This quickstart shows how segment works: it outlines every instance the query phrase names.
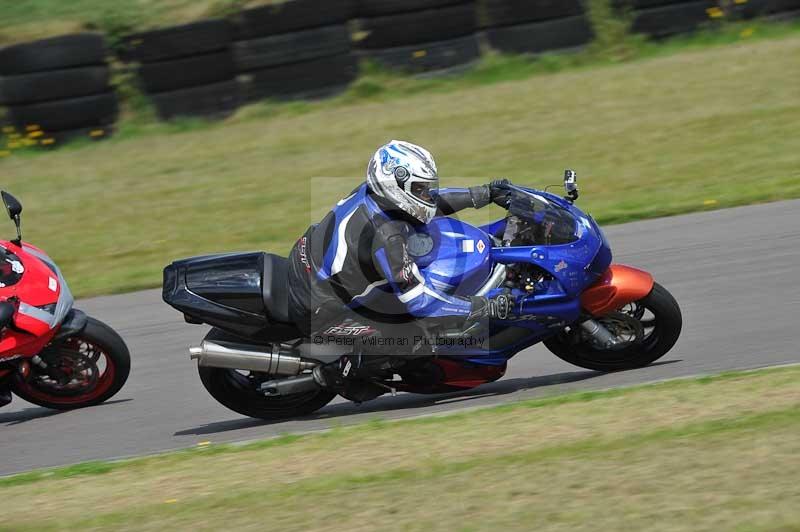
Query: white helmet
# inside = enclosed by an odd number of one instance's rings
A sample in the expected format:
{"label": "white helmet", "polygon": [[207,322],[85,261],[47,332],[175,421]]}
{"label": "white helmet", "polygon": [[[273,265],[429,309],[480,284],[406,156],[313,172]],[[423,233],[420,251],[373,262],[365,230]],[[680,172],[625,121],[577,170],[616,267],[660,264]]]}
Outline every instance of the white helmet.
{"label": "white helmet", "polygon": [[436,193],[439,187],[439,180],[435,162],[431,154],[422,147],[407,142],[394,140],[377,150],[368,167],[367,182],[373,193],[423,223],[427,223],[437,214]]}

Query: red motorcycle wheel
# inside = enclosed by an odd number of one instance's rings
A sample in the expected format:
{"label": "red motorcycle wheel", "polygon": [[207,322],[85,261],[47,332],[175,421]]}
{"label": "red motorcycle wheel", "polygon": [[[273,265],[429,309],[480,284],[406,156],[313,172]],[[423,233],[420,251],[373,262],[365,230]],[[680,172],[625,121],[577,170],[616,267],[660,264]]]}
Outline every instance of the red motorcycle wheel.
{"label": "red motorcycle wheel", "polygon": [[25,400],[43,407],[61,410],[68,410],[100,404],[116,394],[126,382],[130,371],[130,357],[128,349],[121,337],[110,326],[90,317],[83,332],[50,345],[39,355],[49,366],[58,368],[61,378],[53,378],[32,363],[30,375],[26,378],[17,373],[12,384],[13,393]]}

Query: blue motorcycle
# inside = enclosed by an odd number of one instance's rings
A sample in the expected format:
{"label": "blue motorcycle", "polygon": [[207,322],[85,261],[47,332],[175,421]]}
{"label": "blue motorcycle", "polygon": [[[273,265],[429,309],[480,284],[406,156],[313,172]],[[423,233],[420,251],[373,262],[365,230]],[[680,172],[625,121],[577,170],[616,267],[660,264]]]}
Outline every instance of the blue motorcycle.
{"label": "blue motorcycle", "polygon": [[391,357],[393,337],[351,317],[311,338],[302,336],[288,320],[287,259],[263,252],[213,255],[179,260],[164,268],[163,300],[184,314],[186,322],[213,326],[201,344],[190,349],[205,387],[222,405],[247,416],[274,419],[306,415],[328,404],[338,393],[320,385],[315,372],[321,365],[338,362],[387,392],[438,393],[469,389],[504,376],[509,358],[540,341],[559,358],[580,367],[600,371],[618,371],[646,366],[668,353],[681,333],[682,319],[678,303],[649,273],[613,262],[610,245],[597,223],[574,205],[579,195],[576,174],[568,170],[564,177],[565,196],[510,184],[506,217],[479,228],[451,217],[437,217],[409,239],[409,253],[438,290],[455,295],[497,297],[516,302],[501,320],[481,321],[454,328],[444,324],[424,325],[413,349],[417,356]]}

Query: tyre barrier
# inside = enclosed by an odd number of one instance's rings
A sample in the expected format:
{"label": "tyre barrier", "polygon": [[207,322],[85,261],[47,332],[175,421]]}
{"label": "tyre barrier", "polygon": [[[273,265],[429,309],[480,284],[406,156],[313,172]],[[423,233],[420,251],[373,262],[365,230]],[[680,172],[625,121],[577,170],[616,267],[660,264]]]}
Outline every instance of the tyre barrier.
{"label": "tyre barrier", "polygon": [[394,0],[362,0],[355,11],[359,17],[351,22],[353,43],[359,57],[372,60],[390,68],[419,73],[445,71],[470,64],[480,57],[480,47],[476,36],[477,16],[476,1],[437,0],[401,2]]}
{"label": "tyre barrier", "polygon": [[389,68],[414,74],[447,72],[466,67],[479,59],[481,53],[480,44],[477,36],[473,34],[468,36],[450,40],[427,43],[416,45],[357,52],[357,56],[375,61]]}
{"label": "tyre barrier", "polygon": [[239,77],[246,101],[253,102],[265,99],[318,99],[333,96],[343,91],[358,75],[358,64],[356,59],[350,52],[338,55],[323,57],[300,63],[290,63],[267,69],[255,70]]}
{"label": "tyre barrier", "polygon": [[785,18],[800,17],[800,0],[740,0],[727,5],[728,13],[731,17],[739,19],[750,19],[758,17]]}
{"label": "tyre barrier", "polygon": [[[669,2],[657,6],[634,10],[631,32],[643,34],[656,38],[662,38],[683,33],[689,33],[695,31],[702,26],[724,16],[724,12],[720,8],[717,0],[693,0],[695,1]],[[638,5],[652,5],[655,0],[638,0]]]}
{"label": "tyre barrier", "polygon": [[[134,65],[141,88],[152,99],[162,120],[183,116],[226,117],[242,104],[268,98],[287,99],[328,97],[344,89],[358,76],[358,59],[371,59],[388,67],[414,73],[446,72],[472,63],[481,57],[481,28],[490,47],[507,53],[536,53],[584,46],[593,39],[593,29],[586,11],[586,0],[324,0],[285,0],[279,3],[243,10],[226,19],[212,19],[124,36],[119,58]],[[105,38],[97,33],[78,33],[0,48],[0,105],[6,108],[0,143],[0,153],[25,145],[54,146],[73,138],[101,139],[110,135],[119,112],[118,98],[111,85]],[[800,15],[800,0],[610,0],[613,8],[630,12],[633,32],[659,38],[693,31],[716,18],[748,19],[761,16],[780,18]]]}
{"label": "tyre barrier", "polygon": [[13,45],[0,49],[0,105],[5,106],[8,124],[3,128],[4,142],[0,147],[4,151],[31,145],[53,147],[75,138],[100,139],[110,135],[119,112],[118,98],[110,83],[110,70],[106,61],[107,49],[104,37],[96,33],[79,33]]}
{"label": "tyre barrier", "polygon": [[540,53],[548,51],[577,48],[588,44],[594,36],[592,26],[581,0],[485,0],[484,11],[486,26],[486,37],[491,47],[504,53]]}
{"label": "tyre barrier", "polygon": [[618,10],[629,9],[633,18],[631,31],[657,38],[661,38],[695,31],[701,27],[722,19],[741,20],[764,16],[772,18],[781,18],[785,16],[800,16],[800,0],[629,0],[612,0],[612,6]]}
{"label": "tyre barrier", "polygon": [[[748,19],[763,16],[781,18],[782,15],[796,15],[800,9],[800,0],[717,0],[707,2],[706,8],[709,18],[719,18],[724,17],[734,19]],[[657,8],[683,5],[686,13],[690,13],[685,17],[686,21],[682,26],[693,28],[697,26],[691,24],[691,19],[697,20],[697,10],[690,12],[686,4],[692,4],[691,0],[611,0],[612,6],[618,9],[626,8],[631,10],[636,16],[641,11]],[[668,28],[674,24],[666,20],[664,26]],[[680,15],[671,15],[672,21]],[[650,21],[649,26],[657,26],[654,22]],[[676,12],[680,9],[675,7]]]}
{"label": "tyre barrier", "polygon": [[261,37],[281,34],[327,26],[345,24],[352,15],[352,0],[287,0],[283,2],[244,10],[237,13],[230,18],[234,33],[234,40],[242,41],[254,39]]}
{"label": "tyre barrier", "polygon": [[358,64],[352,53],[347,22],[352,12],[352,0],[288,0],[282,3],[243,10],[231,19],[234,37],[232,58],[242,92],[243,100],[248,103],[266,99],[313,99],[332,96],[346,88],[358,76]]}
{"label": "tyre barrier", "polygon": [[463,3],[463,0],[356,0],[353,9],[354,18],[364,18],[420,11],[454,5],[454,4]]}
{"label": "tyre barrier", "polygon": [[154,103],[159,117],[165,120],[181,117],[223,118],[233,113],[241,103],[239,86],[235,81],[236,74],[232,50],[232,27],[228,21],[221,19],[211,19],[203,21],[134,34],[124,38],[122,57],[127,61],[138,65],[136,69],[140,86]]}
{"label": "tyre barrier", "polygon": [[526,23],[570,17],[585,14],[584,3],[580,0],[484,0],[484,10],[489,27],[510,26]]}

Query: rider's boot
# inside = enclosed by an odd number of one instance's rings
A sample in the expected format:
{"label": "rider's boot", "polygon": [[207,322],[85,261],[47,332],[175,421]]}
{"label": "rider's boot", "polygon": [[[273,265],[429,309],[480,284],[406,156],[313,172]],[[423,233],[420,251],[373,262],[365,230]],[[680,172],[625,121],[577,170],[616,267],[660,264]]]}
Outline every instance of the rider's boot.
{"label": "rider's boot", "polygon": [[362,357],[358,356],[347,355],[332,363],[318,366],[312,371],[315,381],[322,387],[334,391],[343,397],[357,403],[361,403],[379,397],[388,391],[387,387],[379,385],[371,380],[371,372],[361,362]]}

